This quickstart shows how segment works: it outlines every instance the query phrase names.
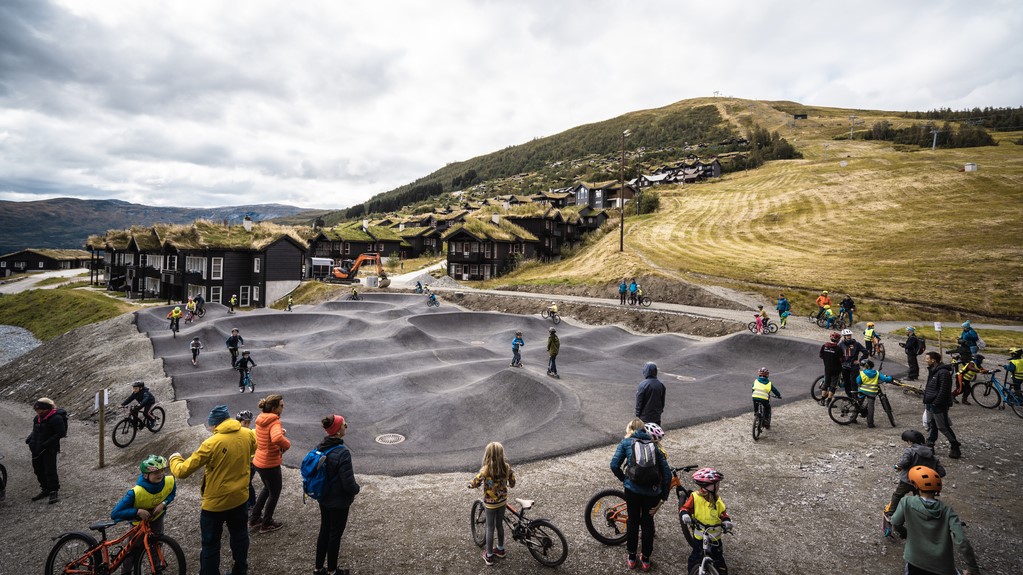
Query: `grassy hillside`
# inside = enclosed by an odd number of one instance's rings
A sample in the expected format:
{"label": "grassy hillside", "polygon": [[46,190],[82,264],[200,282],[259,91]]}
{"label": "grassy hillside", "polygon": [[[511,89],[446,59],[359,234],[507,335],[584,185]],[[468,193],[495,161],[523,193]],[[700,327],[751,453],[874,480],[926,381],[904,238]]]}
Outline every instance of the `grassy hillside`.
{"label": "grassy hillside", "polygon": [[[568,260],[545,266],[535,265],[502,279],[501,283],[547,283],[553,275],[566,282],[593,283],[652,269],[694,281],[744,286],[772,295],[779,288],[803,290],[804,298],[821,289],[894,303],[916,303],[999,317],[1023,319],[1023,207],[1023,147],[1012,143],[1021,133],[996,133],[1000,146],[936,151],[898,148],[884,142],[848,140],[849,114],[856,113],[867,128],[879,118],[904,126],[910,121],[880,112],[798,107],[810,118],[798,121],[768,103],[757,102],[751,111],[755,120],[794,142],[807,159],[769,163],[760,169],[726,175],[721,180],[688,187],[660,187],[661,209],[655,214],[626,218],[626,253],[618,253],[618,233],[612,233]],[[722,116],[739,125],[750,117],[750,107],[721,102]],[[976,162],[981,169],[972,173],[957,171],[967,162]]]}
{"label": "grassy hillside", "polygon": [[17,326],[29,330],[40,340],[47,341],[78,327],[92,323],[109,319],[136,308],[102,294],[88,290],[61,288],[55,289],[38,289],[0,297],[0,324]]}

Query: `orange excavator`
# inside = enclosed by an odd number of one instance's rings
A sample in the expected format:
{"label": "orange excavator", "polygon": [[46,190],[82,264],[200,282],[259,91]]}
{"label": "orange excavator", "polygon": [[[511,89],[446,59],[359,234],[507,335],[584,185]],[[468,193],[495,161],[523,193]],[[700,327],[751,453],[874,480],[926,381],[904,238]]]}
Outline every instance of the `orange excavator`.
{"label": "orange excavator", "polygon": [[381,258],[378,253],[362,253],[354,260],[341,260],[338,266],[333,268],[331,275],[328,280],[332,282],[346,284],[361,283],[357,277],[359,270],[363,265],[376,266],[376,272],[379,277],[378,287],[384,288],[390,285],[390,281],[386,273],[383,268]]}

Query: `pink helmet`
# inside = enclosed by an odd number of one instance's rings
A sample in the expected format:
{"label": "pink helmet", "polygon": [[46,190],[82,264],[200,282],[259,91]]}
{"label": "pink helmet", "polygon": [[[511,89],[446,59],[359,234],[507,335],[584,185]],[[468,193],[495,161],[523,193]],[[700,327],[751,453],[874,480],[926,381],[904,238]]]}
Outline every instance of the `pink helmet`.
{"label": "pink helmet", "polygon": [[769,371],[767,367],[761,367],[758,371],[758,376],[766,377],[769,376]]}
{"label": "pink helmet", "polygon": [[692,477],[694,482],[700,485],[713,485],[723,480],[723,474],[712,468],[702,468],[695,472]]}

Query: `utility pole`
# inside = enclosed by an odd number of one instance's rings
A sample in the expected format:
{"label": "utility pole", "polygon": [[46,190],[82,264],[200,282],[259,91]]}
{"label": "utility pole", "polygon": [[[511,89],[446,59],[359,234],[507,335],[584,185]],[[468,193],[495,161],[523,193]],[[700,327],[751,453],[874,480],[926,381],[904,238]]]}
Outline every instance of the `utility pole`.
{"label": "utility pole", "polygon": [[931,133],[933,137],[932,142],[932,151],[936,151],[936,144],[937,136],[940,132],[940,130],[935,129],[931,129]]}
{"label": "utility pole", "polygon": [[622,132],[622,150],[620,176],[620,191],[619,195],[620,211],[620,252],[624,252],[624,221],[625,217],[624,204],[625,199],[624,196],[624,175],[625,153],[625,138],[630,135],[630,131],[627,129]]}
{"label": "utility pole", "polygon": [[826,143],[824,145],[823,143],[824,155],[824,160],[826,163],[827,159],[827,150],[829,145],[830,144]]}
{"label": "utility pole", "polygon": [[851,142],[853,139],[853,127],[854,129],[855,122],[858,117],[854,115],[850,115],[852,116],[849,116],[850,124],[850,136],[849,138]]}

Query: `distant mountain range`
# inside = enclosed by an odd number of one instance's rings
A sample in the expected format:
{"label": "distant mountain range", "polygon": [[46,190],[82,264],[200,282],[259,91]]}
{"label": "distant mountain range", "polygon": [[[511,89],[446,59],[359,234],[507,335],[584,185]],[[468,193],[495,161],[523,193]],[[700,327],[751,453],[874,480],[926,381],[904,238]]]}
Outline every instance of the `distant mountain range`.
{"label": "distant mountain range", "polygon": [[0,255],[28,248],[82,248],[88,236],[112,229],[125,229],[133,225],[150,225],[158,223],[184,224],[199,219],[240,223],[246,215],[256,221],[262,221],[299,214],[308,210],[290,205],[270,204],[217,207],[203,209],[147,206],[116,200],[84,200],[69,198],[59,198],[47,200],[26,202],[0,201]]}

